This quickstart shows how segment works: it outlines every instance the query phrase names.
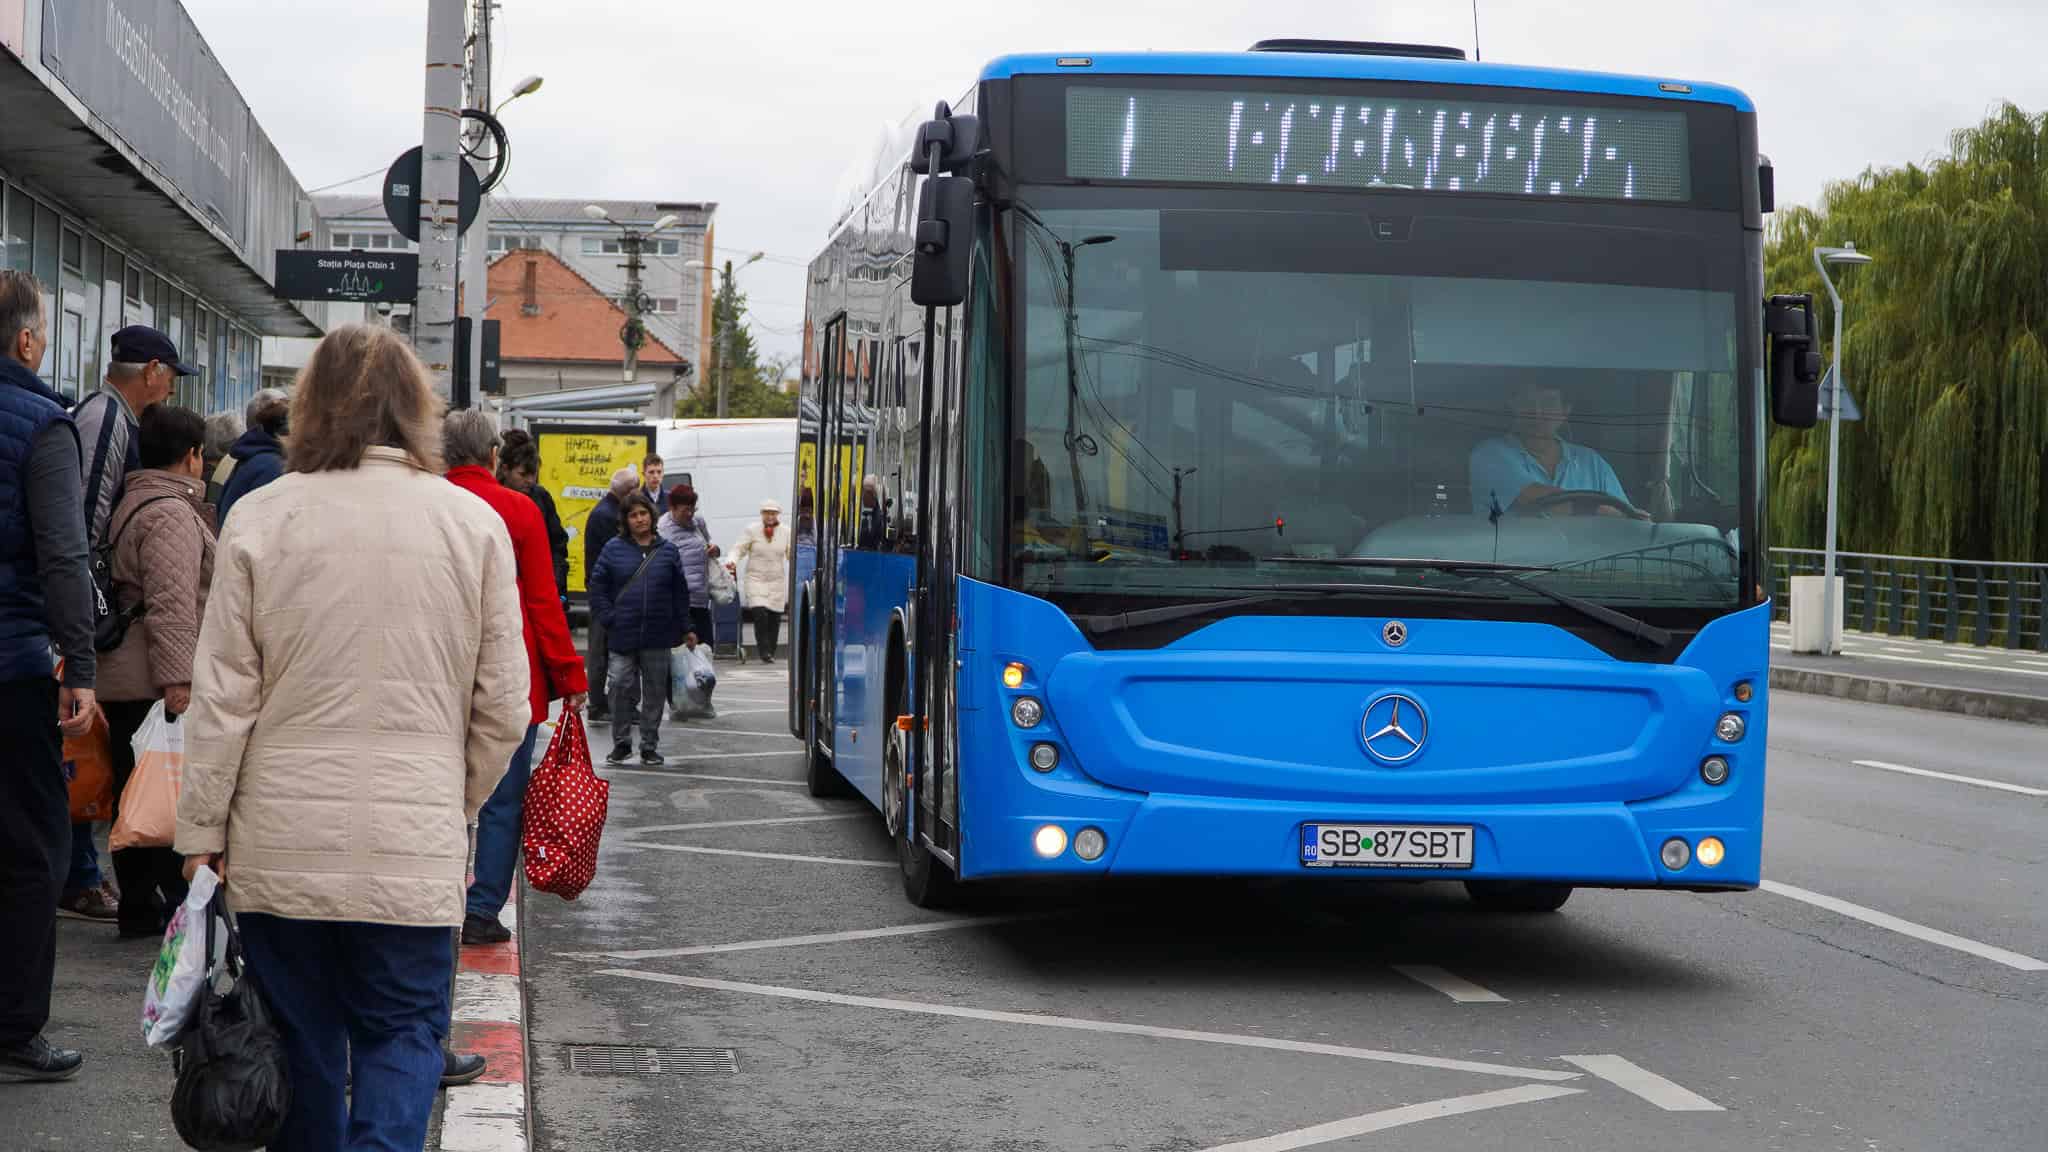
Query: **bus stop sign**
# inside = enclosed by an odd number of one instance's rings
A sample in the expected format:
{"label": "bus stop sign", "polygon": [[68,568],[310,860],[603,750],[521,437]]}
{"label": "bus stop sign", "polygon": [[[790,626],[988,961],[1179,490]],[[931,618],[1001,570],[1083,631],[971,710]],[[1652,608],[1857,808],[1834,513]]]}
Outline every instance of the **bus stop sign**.
{"label": "bus stop sign", "polygon": [[[387,171],[384,181],[382,195],[386,216],[395,228],[409,240],[416,242],[420,239],[420,185],[422,173],[422,148],[415,146],[402,154]],[[459,197],[458,232],[466,231],[478,215],[481,197],[481,183],[471,164],[458,160],[460,190]]]}

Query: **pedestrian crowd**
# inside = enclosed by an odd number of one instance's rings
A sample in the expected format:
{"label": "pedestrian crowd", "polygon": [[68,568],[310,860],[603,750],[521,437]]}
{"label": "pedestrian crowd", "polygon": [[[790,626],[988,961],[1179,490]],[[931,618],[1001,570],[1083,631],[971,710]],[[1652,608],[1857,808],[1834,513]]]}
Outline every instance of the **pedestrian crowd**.
{"label": "pedestrian crowd", "polygon": [[[113,334],[105,383],[75,406],[40,379],[51,321],[39,283],[20,271],[0,270],[0,724],[21,751],[0,768],[0,1081],[68,1079],[84,1059],[47,1038],[59,914],[114,923],[119,939],[160,939],[201,866],[220,877],[233,906],[248,974],[279,1027],[292,1086],[292,1108],[273,1150],[421,1146],[437,1085],[475,1077],[483,1059],[447,1050],[455,940],[495,944],[521,855],[523,801],[541,727],[555,708],[601,711],[612,719],[612,761],[656,762],[674,651],[712,643],[713,589],[735,583],[686,483],[664,489],[659,457],[622,471],[583,527],[591,615],[588,656],[576,652],[565,610],[570,534],[543,486],[534,438],[474,409],[447,413],[411,347],[386,328],[343,326],[322,339],[291,390],[263,389],[237,414],[202,415],[169,402],[178,378],[195,374],[165,334],[140,325]],[[156,715],[183,730],[184,766],[169,843],[118,844],[103,870],[92,823],[73,823],[65,770],[70,742],[104,741],[116,828],[141,733]],[[760,660],[775,658],[788,539],[769,501],[731,551],[744,568]]]}

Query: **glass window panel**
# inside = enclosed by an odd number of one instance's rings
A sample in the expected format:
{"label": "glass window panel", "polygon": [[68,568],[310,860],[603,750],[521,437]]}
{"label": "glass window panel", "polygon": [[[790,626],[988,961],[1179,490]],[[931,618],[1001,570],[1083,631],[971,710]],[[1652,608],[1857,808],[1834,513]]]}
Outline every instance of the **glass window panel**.
{"label": "glass window panel", "polygon": [[103,375],[102,369],[104,342],[101,335],[104,299],[107,293],[103,279],[104,249],[101,241],[95,237],[87,237],[84,242],[83,265],[84,288],[82,313],[84,317],[82,382],[86,391],[92,390]]}
{"label": "glass window panel", "polygon": [[116,250],[110,248],[105,251],[105,265],[102,277],[103,298],[98,346],[104,352],[109,349],[112,336],[123,324],[123,304],[125,292],[126,264],[124,257]]}
{"label": "glass window panel", "polygon": [[33,229],[33,213],[32,202],[16,188],[10,185],[0,189],[0,267],[20,269],[28,267],[30,262],[30,240]]}

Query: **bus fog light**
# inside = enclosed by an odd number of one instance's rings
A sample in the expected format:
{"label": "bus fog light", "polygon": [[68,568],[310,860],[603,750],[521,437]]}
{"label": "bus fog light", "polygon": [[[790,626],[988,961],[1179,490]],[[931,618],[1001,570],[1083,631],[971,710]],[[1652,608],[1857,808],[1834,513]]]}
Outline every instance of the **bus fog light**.
{"label": "bus fog light", "polygon": [[1027,670],[1023,664],[1013,662],[1006,665],[1002,674],[1002,681],[1005,687],[1012,689],[1021,687],[1026,677]]}
{"label": "bus fog light", "polygon": [[1747,703],[1754,698],[1754,684],[1749,681],[1740,681],[1733,686],[1733,696],[1738,702]]}
{"label": "bus fog light", "polygon": [[1067,834],[1063,828],[1057,825],[1045,825],[1036,830],[1033,839],[1034,851],[1044,859],[1053,859],[1063,854],[1067,848],[1068,840]]}
{"label": "bus fog light", "polygon": [[1056,768],[1059,762],[1059,753],[1056,745],[1041,742],[1033,745],[1030,750],[1029,759],[1032,767],[1039,772],[1050,772]]}
{"label": "bus fog light", "polygon": [[1718,738],[1724,742],[1732,743],[1740,741],[1746,732],[1746,722],[1740,714],[1730,712],[1722,715],[1717,722],[1715,732]]}
{"label": "bus fog light", "polygon": [[1714,868],[1725,858],[1725,848],[1722,841],[1715,837],[1705,837],[1698,843],[1696,854],[1697,860],[1703,867]]}
{"label": "bus fog light", "polygon": [[1106,836],[1101,830],[1093,827],[1085,827],[1075,835],[1073,845],[1076,855],[1087,862],[1099,859],[1106,850]]}
{"label": "bus fog light", "polygon": [[1729,763],[1724,757],[1712,756],[1705,759],[1700,766],[1700,775],[1703,781],[1710,785],[1721,785],[1728,779],[1730,771]]}
{"label": "bus fog light", "polygon": [[1030,729],[1039,724],[1043,716],[1043,708],[1039,701],[1031,697],[1020,697],[1013,703],[1011,713],[1013,721],[1019,728]]}
{"label": "bus fog light", "polygon": [[1690,861],[1692,853],[1687,842],[1679,838],[1671,838],[1664,843],[1661,850],[1661,861],[1667,869],[1673,871],[1683,870]]}

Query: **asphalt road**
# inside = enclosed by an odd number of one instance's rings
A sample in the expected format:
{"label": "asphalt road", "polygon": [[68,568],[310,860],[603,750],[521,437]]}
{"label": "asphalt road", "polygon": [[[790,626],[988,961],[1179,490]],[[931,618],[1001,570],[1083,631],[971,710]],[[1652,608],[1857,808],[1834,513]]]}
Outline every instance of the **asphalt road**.
{"label": "asphalt road", "polygon": [[1967,645],[1845,630],[1840,656],[1824,657],[1790,652],[1790,623],[1774,621],[1771,634],[1772,660],[1775,665],[1834,673],[1924,683],[2011,695],[2048,697],[2048,651]]}
{"label": "asphalt road", "polygon": [[[1477,1149],[1689,1147],[1819,1149],[2042,1149],[2048,1031],[2048,735],[2038,728],[1779,693],[1774,696],[1766,891],[1716,895],[1583,891],[1556,915],[1518,918],[1477,913],[1453,885],[1173,883],[995,889],[964,917],[919,912],[903,902],[888,842],[861,802],[811,800],[782,722],[780,677],[750,668],[726,674],[720,720],[665,734],[669,768],[615,772],[606,850],[595,885],[574,905],[535,894],[525,912],[537,1148],[866,1149]],[[612,1074],[570,1069],[571,1045],[672,1048],[660,1073]]]}

